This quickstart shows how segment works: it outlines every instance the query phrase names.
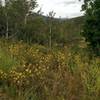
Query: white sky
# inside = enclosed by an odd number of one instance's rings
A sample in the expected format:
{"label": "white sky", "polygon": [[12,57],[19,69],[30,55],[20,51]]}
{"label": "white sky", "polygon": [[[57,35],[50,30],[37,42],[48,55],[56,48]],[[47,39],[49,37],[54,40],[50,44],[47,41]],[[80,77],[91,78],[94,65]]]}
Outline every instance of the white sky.
{"label": "white sky", "polygon": [[37,1],[39,5],[38,9],[41,8],[43,13],[43,15],[47,15],[50,11],[54,11],[56,13],[55,17],[69,18],[74,17],[80,16],[84,14],[81,12],[80,13],[82,2],[83,1],[79,2],[79,0],[37,0]]}

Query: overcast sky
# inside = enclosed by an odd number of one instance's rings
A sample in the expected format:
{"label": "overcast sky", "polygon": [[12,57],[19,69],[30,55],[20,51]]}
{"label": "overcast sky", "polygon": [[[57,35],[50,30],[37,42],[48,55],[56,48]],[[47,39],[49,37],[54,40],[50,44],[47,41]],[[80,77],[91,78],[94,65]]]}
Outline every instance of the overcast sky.
{"label": "overcast sky", "polygon": [[42,8],[42,13],[43,11],[45,16],[46,15],[51,11],[53,11],[57,14],[56,15],[55,17],[70,18],[80,16],[84,14],[80,11],[81,9],[82,2],[79,2],[79,0],[37,0],[37,1],[39,5],[38,9],[41,8]]}

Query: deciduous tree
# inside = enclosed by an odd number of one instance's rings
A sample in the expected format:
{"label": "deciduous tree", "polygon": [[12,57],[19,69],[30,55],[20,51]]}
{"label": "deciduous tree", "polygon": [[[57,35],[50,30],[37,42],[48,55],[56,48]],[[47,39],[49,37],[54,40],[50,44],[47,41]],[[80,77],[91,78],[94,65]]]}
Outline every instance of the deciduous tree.
{"label": "deciduous tree", "polygon": [[85,21],[84,28],[82,34],[86,39],[87,42],[89,42],[89,45],[92,49],[97,55],[100,55],[100,0],[84,0],[84,6],[83,4],[82,8],[85,12]]}

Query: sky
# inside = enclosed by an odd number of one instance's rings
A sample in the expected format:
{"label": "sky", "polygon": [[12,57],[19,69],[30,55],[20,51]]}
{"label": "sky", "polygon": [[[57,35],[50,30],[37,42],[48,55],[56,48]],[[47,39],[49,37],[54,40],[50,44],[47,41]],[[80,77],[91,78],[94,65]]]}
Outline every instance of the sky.
{"label": "sky", "polygon": [[71,18],[83,15],[83,12],[81,12],[81,6],[83,2],[81,1],[80,3],[79,0],[37,0],[38,5],[39,5],[37,9],[36,10],[41,8],[41,9],[43,13],[43,15],[47,15],[50,11],[54,11],[56,13],[55,17],[60,18],[58,17],[65,18]]}

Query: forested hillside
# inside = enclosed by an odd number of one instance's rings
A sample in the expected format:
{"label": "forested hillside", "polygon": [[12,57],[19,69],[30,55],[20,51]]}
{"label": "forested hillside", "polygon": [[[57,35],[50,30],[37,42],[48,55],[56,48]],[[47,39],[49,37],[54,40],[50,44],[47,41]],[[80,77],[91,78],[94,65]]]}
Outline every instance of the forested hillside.
{"label": "forested hillside", "polygon": [[[48,13],[48,17],[41,15],[41,11],[39,11],[36,13],[32,12],[31,9],[34,9],[37,4],[35,3],[37,2],[32,2],[32,5],[28,5],[27,2],[23,1],[10,1],[5,3],[7,4],[4,6],[3,7],[1,3],[0,12],[0,36],[2,37],[6,37],[6,39],[15,40],[21,40],[28,43],[35,43],[48,46],[50,45],[50,41],[51,43],[51,45],[56,44],[60,44],[65,45],[68,41],[72,41],[76,38],[78,38],[80,37],[80,33],[82,29],[82,25],[83,23],[84,17],[80,17],[71,19],[60,19],[54,18],[55,14],[54,12],[50,12]],[[24,5],[21,3],[25,2],[25,4]]]}

